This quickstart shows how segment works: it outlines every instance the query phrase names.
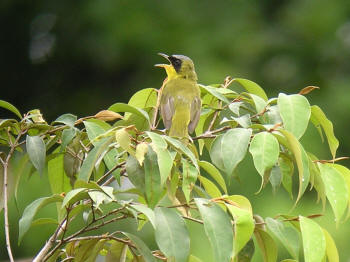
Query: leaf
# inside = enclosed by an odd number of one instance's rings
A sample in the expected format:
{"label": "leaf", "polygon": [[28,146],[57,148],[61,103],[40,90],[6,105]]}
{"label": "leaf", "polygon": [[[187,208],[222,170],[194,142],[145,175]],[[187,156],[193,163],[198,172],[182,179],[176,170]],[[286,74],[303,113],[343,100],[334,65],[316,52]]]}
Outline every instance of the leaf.
{"label": "leaf", "polygon": [[149,137],[150,137],[152,141],[151,145],[153,150],[156,152],[157,156],[158,162],[161,178],[161,183],[163,186],[165,182],[169,176],[170,176],[173,165],[173,158],[172,158],[170,153],[167,148],[169,146],[163,136],[157,134],[152,132],[146,132]]}
{"label": "leaf", "polygon": [[75,123],[77,120],[77,116],[76,116],[72,114],[68,113],[69,114],[65,114],[58,117],[53,123],[62,123],[66,125],[71,127],[72,128],[74,127]]}
{"label": "leaf", "polygon": [[299,239],[298,232],[296,232],[294,228],[286,226],[283,222],[268,217],[265,221],[268,228],[273,234],[286,248],[292,257],[296,259],[299,259]]}
{"label": "leaf", "polygon": [[188,262],[202,262],[202,260],[201,260],[197,257],[191,254],[189,258]]}
{"label": "leaf", "polygon": [[0,107],[4,108],[10,111],[16,115],[21,119],[22,119],[22,116],[19,110],[14,106],[8,102],[4,101],[5,100],[0,100]]}
{"label": "leaf", "polygon": [[198,170],[185,159],[182,159],[182,189],[186,199],[187,203],[190,201],[190,194],[197,179],[198,174]]}
{"label": "leaf", "polygon": [[213,182],[208,179],[207,178],[202,176],[198,176],[198,179],[204,188],[206,192],[210,197],[214,198],[221,197],[222,195],[222,193],[220,191]]}
{"label": "leaf", "polygon": [[[111,129],[110,125],[104,122],[103,121],[90,119],[91,120],[85,121],[83,122],[86,128],[89,139],[94,146],[98,145],[101,141],[96,140],[97,137],[107,132]],[[106,165],[109,170],[113,169],[117,163],[117,157],[118,153],[116,149],[114,148],[113,148],[106,153],[104,157],[104,161]],[[119,178],[119,172],[115,170],[112,174],[117,178]]]}
{"label": "leaf", "polygon": [[145,262],[156,262],[156,260],[154,256],[152,255],[151,251],[147,246],[140,238],[135,235],[131,234],[132,233],[123,232],[123,234],[129,238],[135,245],[137,249],[140,253]]}
{"label": "leaf", "polygon": [[199,84],[199,87],[202,89],[204,89],[204,91],[210,94],[215,97],[221,101],[225,102],[227,104],[231,103],[230,102],[227,98],[216,90],[216,88],[210,86],[206,86]]}
{"label": "leaf", "polygon": [[152,209],[151,209],[145,205],[141,204],[131,204],[131,207],[140,212],[144,214],[148,219],[151,223],[154,229],[156,228],[155,217],[155,215]]}
{"label": "leaf", "polygon": [[223,190],[227,195],[227,189],[225,181],[220,172],[216,167],[209,162],[205,161],[199,161],[199,163],[200,167],[204,169],[218,184]]}
{"label": "leaf", "polygon": [[[64,192],[68,192],[72,189],[71,187],[69,178],[66,175],[64,171],[64,156],[63,154],[59,154],[58,156],[48,161],[48,177],[51,190],[52,194],[60,194]],[[59,205],[57,205],[58,217],[60,218],[61,213],[60,211],[61,209]]]}
{"label": "leaf", "polygon": [[75,137],[76,133],[76,129],[72,128],[68,128],[70,129],[64,129],[62,133],[61,142],[60,152],[62,152],[66,147],[72,140]]}
{"label": "leaf", "polygon": [[262,132],[255,135],[252,140],[248,151],[252,154],[254,165],[256,169],[262,178],[262,182],[261,189],[265,183],[265,173],[270,170],[271,170],[273,166],[277,163],[279,155],[279,144],[277,140],[271,133],[267,132]]}
{"label": "leaf", "polygon": [[319,107],[315,105],[311,106],[311,122],[314,124],[316,128],[320,126],[322,127],[324,131],[327,138],[330,150],[333,158],[335,158],[337,149],[339,145],[339,141],[337,139],[334,134],[332,122],[328,119],[320,107]]}
{"label": "leaf", "polygon": [[340,172],[335,168],[333,164],[325,164],[317,163],[320,170],[322,179],[324,184],[327,198],[333,210],[335,217],[336,223],[338,224],[341,218],[345,211],[349,201],[348,196],[348,190],[346,182],[344,178]]}
{"label": "leaf", "polygon": [[300,91],[299,92],[300,95],[304,95],[308,94],[314,90],[317,89],[319,89],[319,87],[315,86],[308,86],[304,88]]}
{"label": "leaf", "polygon": [[142,165],[144,160],[145,154],[147,153],[148,149],[148,144],[144,142],[137,144],[136,148],[135,157],[138,161],[140,165]]}
{"label": "leaf", "polygon": [[44,197],[37,199],[30,204],[26,207],[20,220],[19,221],[19,231],[18,244],[20,243],[24,235],[29,229],[32,223],[34,217],[39,210],[43,207],[51,203],[56,202],[61,202],[63,199],[63,197],[59,195],[53,195],[49,197]]}
{"label": "leaf", "polygon": [[143,193],[145,193],[145,174],[144,170],[140,165],[137,159],[134,157],[130,155],[129,156],[126,162],[126,171],[128,175],[128,177],[133,185]]}
{"label": "leaf", "polygon": [[148,150],[148,151],[145,157],[144,163],[145,181],[145,191],[147,202],[151,208],[154,208],[161,198],[163,194],[163,189],[161,185],[160,177],[160,173],[158,165],[157,156],[153,150],[149,145]]}
{"label": "leaf", "polygon": [[164,139],[168,141],[172,146],[179,150],[189,158],[193,164],[197,169],[199,172],[199,168],[197,160],[195,156],[189,148],[188,148],[178,140],[174,138],[166,136],[164,136]]}
{"label": "leaf", "polygon": [[346,183],[348,191],[348,196],[349,204],[350,206],[350,170],[344,166],[337,164],[332,164],[333,168],[337,169],[337,170],[343,177]]}
{"label": "leaf", "polygon": [[123,118],[120,114],[114,112],[109,110],[103,110],[94,115],[94,118],[104,121],[112,121]]}
{"label": "leaf", "polygon": [[243,208],[238,207],[227,203],[225,203],[226,206],[233,217],[235,222],[234,225],[235,228],[234,233],[234,255],[237,256],[238,254],[246,244],[247,244],[251,237],[254,231],[254,227],[255,227],[253,216],[251,212]]}
{"label": "leaf", "polygon": [[108,108],[108,110],[116,112],[129,112],[137,115],[142,117],[147,120],[147,121],[150,127],[150,119],[148,113],[143,110],[131,105],[122,103],[116,103],[114,104]]}
{"label": "leaf", "polygon": [[300,143],[295,137],[294,135],[289,132],[285,130],[279,130],[284,136],[286,138],[287,142],[287,146],[289,150],[293,153],[298,169],[299,177],[299,186],[298,195],[296,200],[296,204],[298,202],[303,193],[304,193],[309,182],[310,177],[309,162],[308,157],[304,149]]}
{"label": "leaf", "polygon": [[281,117],[283,121],[284,128],[288,131],[292,133],[299,140],[305,132],[308,125],[309,119],[310,119],[311,111],[310,105],[308,101],[304,96],[296,94],[294,95],[287,95],[280,93],[278,99],[278,105]]}
{"label": "leaf", "polygon": [[178,213],[174,209],[161,207],[157,207],[155,210],[155,223],[156,221],[155,238],[157,243],[160,249],[166,256],[170,261],[182,262],[186,262],[188,258],[190,251],[190,242],[189,233],[186,227],[185,223]]}
{"label": "leaf", "polygon": [[277,260],[277,247],[274,241],[270,235],[265,231],[262,230],[258,228],[257,227],[255,231],[254,232],[255,237],[262,253],[264,262],[276,262]]}
{"label": "leaf", "polygon": [[328,232],[328,231],[323,228],[322,229],[325,237],[326,243],[326,254],[328,261],[329,262],[339,262],[339,256],[337,248],[335,243],[332,237]]}
{"label": "leaf", "polygon": [[[105,244],[108,241],[105,239],[100,239],[96,244],[95,243],[91,249],[92,250],[88,257],[84,258],[85,259],[81,261],[83,262],[95,262],[97,259],[98,255],[99,255],[101,250],[104,248]],[[78,261],[76,259],[76,257],[74,261]]]}
{"label": "leaf", "polygon": [[33,226],[37,226],[51,224],[58,225],[58,223],[56,219],[48,218],[40,218],[35,220],[31,223],[31,227]]}
{"label": "leaf", "polygon": [[281,156],[279,159],[279,166],[282,176],[282,184],[291,197],[292,198],[293,198],[292,187],[292,176],[294,172],[294,167],[293,163],[291,159],[283,155],[281,155]]}
{"label": "leaf", "polygon": [[264,111],[267,105],[267,101],[262,98],[259,96],[253,94],[249,94],[251,98],[252,98],[255,105],[256,111],[258,114]]}
{"label": "leaf", "polygon": [[210,156],[214,164],[220,169],[225,172],[228,176],[232,175],[234,170],[239,163],[243,160],[246,154],[252,131],[251,129],[236,128],[228,131],[225,134],[217,136],[213,142],[210,151]]}
{"label": "leaf", "polygon": [[74,200],[78,199],[79,196],[83,195],[87,197],[87,188],[77,188],[68,192],[65,196],[62,202],[61,208],[64,208],[68,203],[72,203],[77,202]]}
{"label": "leaf", "polygon": [[249,80],[240,78],[235,78],[234,81],[237,82],[250,93],[254,94],[262,98],[266,101],[268,100],[268,98],[264,90],[257,84]]}
{"label": "leaf", "polygon": [[101,155],[108,147],[111,143],[113,139],[113,137],[108,137],[100,140],[98,144],[89,152],[82,165],[80,171],[77,178],[86,182],[89,181],[91,175],[97,161]]}
{"label": "leaf", "polygon": [[230,261],[233,249],[233,234],[231,222],[226,212],[219,206],[215,203],[208,201],[210,200],[199,198],[195,198],[195,202],[197,206],[203,220],[205,232],[209,240],[213,250],[214,254],[214,261],[226,262]]}
{"label": "leaf", "polygon": [[41,175],[44,170],[45,166],[46,152],[46,148],[45,144],[43,140],[40,136],[31,136],[27,135],[26,140],[26,149],[28,153],[29,157],[29,158],[34,166],[39,172]]}
{"label": "leaf", "polygon": [[321,227],[317,223],[310,219],[302,216],[299,216],[301,231],[303,243],[304,254],[305,262],[318,262],[323,261],[326,251],[326,241],[325,236]]}
{"label": "leaf", "polygon": [[135,155],[135,151],[134,150],[131,146],[131,139],[129,134],[126,130],[125,128],[121,128],[123,129],[116,130],[115,133],[115,138],[119,145],[130,154],[133,155]]}

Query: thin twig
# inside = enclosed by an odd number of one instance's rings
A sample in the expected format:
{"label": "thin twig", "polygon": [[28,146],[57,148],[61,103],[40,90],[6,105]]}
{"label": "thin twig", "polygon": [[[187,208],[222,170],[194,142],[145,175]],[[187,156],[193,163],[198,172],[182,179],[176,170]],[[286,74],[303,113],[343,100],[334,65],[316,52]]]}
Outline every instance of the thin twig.
{"label": "thin twig", "polygon": [[191,217],[185,216],[181,216],[185,219],[190,220],[198,223],[203,224],[203,221],[201,220],[196,219]]}
{"label": "thin twig", "polygon": [[196,137],[193,137],[192,140],[196,140],[204,138],[213,138],[216,136],[213,134],[216,134],[220,132],[224,131],[228,129],[232,129],[231,128],[230,126],[226,126],[219,128],[215,130],[208,132],[206,132]]}
{"label": "thin twig", "polygon": [[[11,147],[5,161],[1,158],[1,163],[3,166],[3,190],[4,212],[4,218],[5,230],[6,246],[9,258],[11,262],[15,261],[14,260],[11,247],[10,238],[9,221],[8,200],[8,172],[9,162],[13,154],[16,147],[18,146],[20,138],[21,138],[25,131],[20,131],[16,138],[15,142],[10,142]],[[10,133],[9,136],[9,141],[11,140],[10,137]]]}
{"label": "thin twig", "polygon": [[123,166],[124,164],[125,166],[126,161],[123,161],[123,162],[115,166],[107,172],[102,177],[98,179],[96,183],[100,183],[101,182],[106,178],[117,169]]}
{"label": "thin twig", "polygon": [[333,163],[338,161],[345,160],[349,159],[350,157],[339,157],[334,159],[328,160],[314,160],[313,163]]}

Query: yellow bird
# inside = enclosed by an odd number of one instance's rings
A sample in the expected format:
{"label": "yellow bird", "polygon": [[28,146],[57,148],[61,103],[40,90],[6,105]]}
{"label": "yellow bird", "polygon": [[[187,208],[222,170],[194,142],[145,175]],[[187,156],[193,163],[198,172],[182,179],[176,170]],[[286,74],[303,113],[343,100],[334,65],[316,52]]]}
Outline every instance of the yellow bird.
{"label": "yellow bird", "polygon": [[200,116],[201,107],[200,90],[197,84],[197,77],[193,62],[189,57],[182,55],[173,55],[169,56],[165,54],[159,53],[160,55],[168,60],[171,64],[157,64],[156,67],[162,67],[166,70],[167,76],[163,84],[163,87],[161,91],[160,104],[160,110],[164,125],[167,130],[169,130],[169,136],[184,138],[182,137],[188,137],[188,133],[192,133],[197,126]]}

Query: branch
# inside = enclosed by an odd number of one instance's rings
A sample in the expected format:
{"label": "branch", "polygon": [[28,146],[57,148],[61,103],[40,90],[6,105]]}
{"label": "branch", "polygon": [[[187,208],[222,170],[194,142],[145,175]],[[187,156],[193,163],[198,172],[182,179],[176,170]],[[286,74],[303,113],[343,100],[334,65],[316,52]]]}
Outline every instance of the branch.
{"label": "branch", "polygon": [[98,179],[96,183],[100,183],[101,182],[106,178],[117,169],[123,166],[124,164],[125,166],[126,161],[123,161],[123,162],[115,166],[111,169],[105,174],[102,177]]}
{"label": "branch", "polygon": [[[44,247],[33,261],[34,262],[38,262],[45,261],[53,255],[60,247],[66,243],[71,241],[71,239],[75,238],[81,234],[97,229],[105,225],[127,217],[126,215],[123,215],[109,220],[93,227],[89,227],[92,225],[97,222],[102,220],[107,217],[111,215],[119,212],[125,208],[123,205],[122,207],[121,207],[110,212],[98,218],[93,220],[87,225],[86,226],[70,236],[64,239],[60,240],[58,245],[55,247],[49,252],[49,251],[57,241],[57,239],[61,234],[61,233],[66,231],[66,225],[65,223],[57,229],[61,230],[60,231],[56,233],[56,232],[51,236],[49,240]],[[37,259],[38,257],[38,260],[34,260]],[[67,221],[66,218],[65,221]]]}
{"label": "branch", "polygon": [[230,126],[226,126],[219,128],[215,130],[208,132],[206,132],[196,137],[193,137],[192,140],[196,140],[206,138],[213,138],[216,136],[213,134],[216,134],[220,132],[224,131],[228,129],[232,129],[231,128]]}
{"label": "branch", "polygon": [[349,159],[350,157],[339,157],[334,159],[328,160],[314,160],[313,163],[318,163],[318,162],[323,164],[326,163],[333,163],[338,161],[345,160]]}
{"label": "branch", "polygon": [[[10,238],[9,224],[8,205],[8,172],[9,162],[15,150],[15,149],[19,144],[18,142],[25,131],[20,131],[16,138],[16,139],[13,144],[10,142],[11,147],[9,152],[5,160],[1,158],[1,163],[3,166],[3,188],[4,210],[4,220],[5,230],[6,246],[9,258],[11,262],[15,261],[14,260],[11,247]],[[9,138],[11,141],[11,138],[9,134]]]}

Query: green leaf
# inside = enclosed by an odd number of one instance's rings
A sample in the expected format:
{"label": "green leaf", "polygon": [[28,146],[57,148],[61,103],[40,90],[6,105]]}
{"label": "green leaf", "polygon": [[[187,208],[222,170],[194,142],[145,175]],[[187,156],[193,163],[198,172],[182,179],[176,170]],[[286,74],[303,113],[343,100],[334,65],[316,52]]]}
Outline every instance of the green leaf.
{"label": "green leaf", "polygon": [[270,235],[267,232],[257,228],[254,232],[255,237],[262,253],[264,262],[276,262],[277,260],[277,247],[274,241]]}
{"label": "green leaf", "polygon": [[[157,91],[157,90],[153,88],[148,88],[140,90],[133,95],[130,99],[128,103],[131,106],[133,106],[137,108],[146,108],[155,107],[157,102],[157,96],[158,98]],[[130,114],[128,113],[126,113],[124,118],[128,118]]]}
{"label": "green leaf", "polygon": [[31,136],[27,135],[26,140],[26,149],[28,153],[30,159],[34,166],[39,172],[41,175],[44,170],[45,166],[46,152],[46,148],[45,144],[43,140],[40,136]]}
{"label": "green leaf", "polygon": [[190,159],[193,164],[197,169],[199,171],[198,161],[197,160],[195,156],[189,148],[188,148],[182,143],[178,140],[174,138],[166,136],[163,136],[165,140],[166,140],[174,147],[178,150],[182,152],[184,154]]}
{"label": "green leaf", "polygon": [[308,157],[304,149],[300,143],[293,134],[285,130],[279,130],[284,136],[286,138],[287,142],[287,146],[289,150],[293,153],[298,169],[299,177],[299,186],[298,195],[296,200],[296,204],[297,203],[302,195],[305,191],[310,179],[309,161]]}
{"label": "green leaf", "polygon": [[251,237],[254,231],[255,223],[254,225],[254,220],[251,212],[243,208],[242,208],[232,205],[225,203],[226,206],[233,217],[235,222],[234,224],[235,228],[234,233],[235,233],[234,238],[235,239],[234,244],[234,256],[237,256],[238,254],[246,244],[247,244]]}
{"label": "green leaf", "polygon": [[339,256],[337,248],[335,243],[332,237],[328,232],[328,231],[322,228],[325,237],[326,243],[326,254],[328,261],[329,262],[339,262]]}
{"label": "green leaf", "polygon": [[140,253],[145,261],[146,262],[156,262],[156,260],[154,256],[152,255],[151,251],[147,246],[140,238],[135,235],[131,234],[132,233],[123,232],[123,234],[129,238],[135,245],[137,249]]}
{"label": "green leaf", "polygon": [[348,196],[349,204],[350,206],[350,170],[344,166],[337,164],[332,164],[333,168],[337,169],[342,175],[346,183],[348,191]]}
{"label": "green leaf", "polygon": [[233,249],[233,236],[232,225],[230,220],[226,212],[219,206],[215,203],[211,202],[207,199],[195,198],[195,201],[200,213],[204,223],[204,228],[213,250],[214,254],[214,261],[229,262],[231,258]]}
{"label": "green leaf", "polygon": [[69,114],[65,114],[58,117],[53,123],[62,123],[66,125],[71,127],[72,128],[74,127],[75,123],[77,120],[77,116],[76,116],[72,114],[68,113]]}
{"label": "green leaf", "polygon": [[15,114],[21,119],[22,119],[22,116],[19,110],[14,106],[8,102],[4,101],[5,100],[0,100],[0,107],[4,108],[10,111]]}
{"label": "green leaf", "polygon": [[209,162],[205,161],[199,161],[199,163],[200,167],[204,169],[217,183],[223,190],[227,195],[227,189],[225,181],[220,172],[214,165]]}
{"label": "green leaf", "polygon": [[317,223],[310,219],[302,216],[299,216],[301,231],[303,243],[304,254],[305,262],[318,262],[323,261],[326,251],[326,241],[325,236],[321,227]]}
{"label": "green leaf", "polygon": [[64,156],[65,155],[61,154],[56,157],[48,161],[48,176],[52,194],[60,194],[63,192],[67,192],[71,190],[71,186],[69,180],[64,171],[63,160],[64,162]]}
{"label": "green leaf", "polygon": [[285,129],[293,134],[299,140],[305,132],[308,125],[309,119],[310,119],[311,111],[310,105],[307,99],[303,96],[298,94],[291,95],[287,95],[280,93],[278,99],[278,105],[281,117],[282,117],[283,123]]}
{"label": "green leaf", "polygon": [[108,241],[105,239],[100,239],[96,244],[95,243],[91,249],[92,250],[88,257],[81,261],[84,262],[95,262],[97,259],[98,255],[99,255],[101,250],[104,248],[105,244]]}
{"label": "green leaf", "polygon": [[262,98],[259,96],[253,94],[249,94],[251,98],[252,98],[255,105],[256,111],[258,114],[262,112],[263,112],[263,109],[264,111],[267,105],[267,101]]}
{"label": "green leaf", "polygon": [[325,164],[317,163],[320,170],[322,179],[324,184],[327,198],[333,210],[335,217],[336,223],[339,223],[341,218],[345,211],[349,201],[348,196],[348,190],[346,182],[342,174],[335,168],[333,164]]}
{"label": "green leaf", "polygon": [[191,254],[189,258],[188,262],[202,262],[202,260],[201,260],[197,257]]}
{"label": "green leaf", "polygon": [[147,202],[151,208],[154,208],[161,198],[162,198],[163,194],[163,189],[161,183],[160,173],[158,165],[157,156],[153,150],[149,145],[148,151],[145,157],[144,163],[145,181],[145,191]]}
{"label": "green leaf", "polygon": [[271,133],[267,132],[262,132],[255,135],[252,140],[249,149],[249,151],[252,155],[255,167],[258,172],[262,178],[262,182],[261,187],[265,184],[265,173],[272,169],[273,166],[277,163],[279,155],[279,145],[278,141]]}
{"label": "green leaf", "polygon": [[143,110],[131,105],[122,103],[116,103],[114,104],[108,108],[108,110],[116,112],[129,112],[137,115],[142,117],[147,120],[147,121],[150,126],[150,119],[148,113]]}
{"label": "green leaf", "polygon": [[146,132],[149,137],[150,137],[152,141],[151,145],[153,149],[156,153],[158,158],[158,162],[161,178],[161,183],[163,186],[165,182],[169,176],[170,176],[173,165],[173,158],[172,158],[170,153],[167,148],[168,146],[166,141],[163,136],[160,135],[153,132]]}
{"label": "green leaf", "polygon": [[332,122],[328,119],[320,107],[319,107],[315,105],[311,106],[311,121],[315,126],[316,128],[320,126],[322,127],[324,131],[327,138],[331,153],[333,158],[335,158],[337,149],[339,145],[339,141],[337,139],[334,134]]}
{"label": "green leaf", "polygon": [[226,97],[216,90],[218,88],[213,88],[215,87],[200,85],[199,83],[199,87],[202,89],[206,92],[210,94],[220,100],[226,103],[227,104],[231,103],[230,102]]}
{"label": "green leaf", "polygon": [[182,189],[186,199],[187,203],[190,201],[190,194],[197,179],[198,175],[198,170],[185,159],[182,159]]}
{"label": "green leaf", "polygon": [[131,146],[131,139],[129,134],[126,130],[125,128],[121,128],[123,129],[116,130],[115,133],[115,138],[119,145],[131,155],[135,155],[135,151]]}
{"label": "green leaf", "polygon": [[152,209],[151,209],[145,205],[141,204],[131,204],[131,207],[140,212],[144,214],[148,219],[151,223],[154,229],[156,228],[155,217],[155,215]]}
{"label": "green leaf", "polygon": [[239,78],[235,78],[234,81],[237,82],[250,93],[254,94],[262,98],[266,101],[268,100],[268,98],[264,90],[257,84],[256,83],[246,79]]}
{"label": "green leaf", "polygon": [[103,152],[106,150],[113,140],[113,137],[108,137],[100,140],[98,144],[89,152],[82,165],[80,171],[78,175],[78,179],[88,182],[97,161]]}
{"label": "green leaf", "polygon": [[133,185],[143,193],[145,193],[145,174],[144,170],[140,165],[137,159],[134,157],[130,155],[129,156],[126,162],[126,171],[128,175],[128,177]]}
{"label": "green leaf", "polygon": [[298,259],[299,259],[299,238],[298,233],[294,228],[286,226],[287,225],[282,222],[268,217],[265,221],[268,228],[273,234],[286,248],[293,258]]}
{"label": "green leaf", "polygon": [[78,242],[77,245],[74,245],[74,261],[77,262],[85,262],[89,260],[89,258],[93,256],[93,253],[92,255],[95,246],[98,245],[99,239],[93,239],[89,240],[83,240]]}
{"label": "green leaf", "polygon": [[76,129],[72,128],[68,128],[70,129],[64,129],[62,133],[61,141],[62,141],[60,149],[60,151],[61,153],[72,140],[75,137],[76,133]]}
{"label": "green leaf", "polygon": [[189,233],[186,227],[185,223],[178,213],[174,209],[161,207],[157,207],[155,210],[155,220],[156,224],[155,235],[156,241],[160,249],[166,256],[170,261],[182,262],[186,262],[188,258],[190,251],[190,242]]}
{"label": "green leaf", "polygon": [[283,186],[289,194],[291,198],[293,198],[292,187],[292,176],[294,172],[294,167],[293,163],[291,159],[283,155],[281,155],[281,157],[279,159],[279,166],[282,176],[282,184]]}
{"label": "green leaf", "polygon": [[56,219],[48,218],[40,218],[35,220],[31,223],[31,227],[33,226],[37,226],[51,224],[58,225],[58,223]]}
{"label": "green leaf", "polygon": [[198,176],[198,179],[204,188],[206,192],[210,197],[214,198],[221,197],[222,195],[222,194],[215,184],[211,181],[205,177],[203,176]]}
{"label": "green leaf", "polygon": [[56,202],[61,202],[63,199],[63,197],[59,195],[53,195],[49,197],[45,197],[37,199],[30,204],[26,207],[20,220],[19,221],[19,231],[18,244],[20,243],[24,235],[29,229],[32,223],[34,217],[39,210],[43,207],[51,203]]}
{"label": "green leaf", "polygon": [[64,208],[68,203],[72,203],[77,202],[75,201],[81,197],[79,196],[83,196],[83,198],[87,198],[88,197],[87,192],[87,188],[77,188],[68,192],[65,196],[62,202],[62,203],[61,207]]}
{"label": "green leaf", "polygon": [[244,158],[246,154],[252,131],[251,129],[236,128],[228,131],[225,134],[217,136],[213,142],[210,151],[210,156],[214,164],[220,169],[225,172],[228,176],[232,175],[234,170],[237,166]]}

